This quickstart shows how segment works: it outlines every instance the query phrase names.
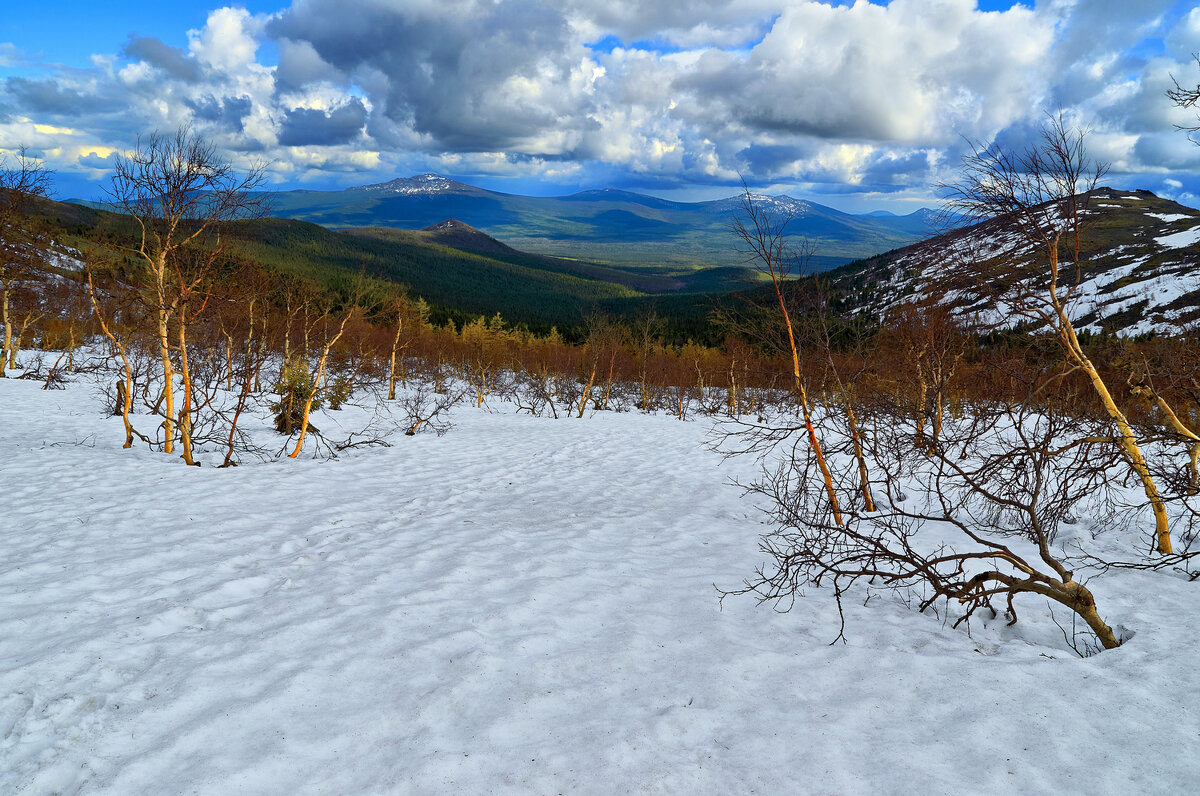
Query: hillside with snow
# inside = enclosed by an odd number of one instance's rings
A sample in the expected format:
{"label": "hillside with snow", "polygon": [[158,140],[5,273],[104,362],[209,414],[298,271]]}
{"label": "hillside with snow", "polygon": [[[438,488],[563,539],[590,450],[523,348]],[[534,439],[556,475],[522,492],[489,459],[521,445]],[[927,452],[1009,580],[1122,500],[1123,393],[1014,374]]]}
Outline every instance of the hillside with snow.
{"label": "hillside with snow", "polygon": [[[1082,267],[1072,304],[1072,317],[1079,330],[1137,335],[1152,332],[1169,335],[1200,319],[1200,211],[1158,197],[1147,191],[1134,192],[1100,188],[1087,194],[1084,204]],[[899,304],[936,297],[969,322],[984,328],[1003,328],[1021,321],[1006,310],[1015,292],[1004,273],[1014,264],[1033,263],[1034,280],[1044,280],[1046,269],[1012,219],[993,219],[839,269],[832,277],[856,312],[880,316]],[[1064,273],[1062,285],[1075,284],[1074,273]]]}
{"label": "hillside with snow", "polygon": [[[1017,625],[982,616],[954,630],[944,612],[917,613],[894,599],[846,595],[846,641],[838,643],[838,609],[828,590],[808,587],[787,614],[739,596],[719,602],[715,587],[736,588],[762,561],[763,514],[730,481],[757,477],[752,456],[723,460],[707,447],[715,420],[610,412],[559,420],[515,414],[512,404],[456,409],[450,434],[394,438],[390,447],[351,449],[336,458],[270,458],[229,469],[183,467],[176,458],[138,448],[121,450],[121,419],[109,417],[89,377],[78,376],[60,392],[28,380],[0,379],[0,477],[5,497],[0,546],[0,792],[15,794],[444,793],[1186,793],[1200,781],[1196,616],[1200,590],[1180,572],[1109,571],[1088,581],[1125,645],[1081,660],[1043,606],[1029,597]],[[359,427],[375,409],[370,404],[316,417],[327,434]],[[1145,540],[1112,532],[1099,536],[1100,551],[1125,556]],[[268,417],[246,423],[262,439],[273,439]]]}

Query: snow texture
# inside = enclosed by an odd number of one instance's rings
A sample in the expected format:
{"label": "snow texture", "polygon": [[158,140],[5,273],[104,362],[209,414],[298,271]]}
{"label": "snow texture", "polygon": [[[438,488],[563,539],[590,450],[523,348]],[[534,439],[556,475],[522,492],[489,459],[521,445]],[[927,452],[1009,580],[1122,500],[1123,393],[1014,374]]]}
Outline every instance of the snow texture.
{"label": "snow texture", "polygon": [[[1130,640],[1122,648],[1087,659],[1074,658],[1039,602],[1028,601],[1019,624],[975,620],[969,633],[890,601],[847,598],[848,643],[830,645],[839,624],[829,593],[811,588],[787,614],[742,597],[719,603],[713,584],[733,588],[760,563],[761,516],[728,480],[755,476],[753,461],[721,461],[703,445],[712,422],[612,413],[560,421],[464,408],[450,435],[401,438],[393,448],[355,450],[336,461],[286,460],[224,469],[183,467],[173,456],[120,448],[121,427],[84,383],[44,393],[34,381],[0,380],[0,474],[5,500],[0,539],[0,792],[8,794],[807,793],[1187,793],[1200,782],[1198,585],[1171,573],[1114,572],[1091,579],[1103,615]],[[320,427],[355,421],[351,409],[319,418]]]}
{"label": "snow texture", "polygon": [[1187,230],[1155,238],[1155,242],[1162,247],[1174,249],[1187,247],[1200,242],[1200,225]]}

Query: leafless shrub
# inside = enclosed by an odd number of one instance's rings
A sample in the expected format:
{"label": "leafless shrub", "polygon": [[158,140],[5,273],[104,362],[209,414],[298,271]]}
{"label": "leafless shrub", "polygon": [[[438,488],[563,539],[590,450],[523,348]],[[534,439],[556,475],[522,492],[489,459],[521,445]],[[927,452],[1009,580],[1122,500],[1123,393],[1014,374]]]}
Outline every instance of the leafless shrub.
{"label": "leafless shrub", "polygon": [[[840,607],[844,596],[858,586],[868,595],[890,590],[920,610],[956,610],[955,627],[984,610],[994,618],[1002,610],[1013,624],[1017,621],[1016,597],[1037,594],[1070,609],[1106,650],[1122,642],[1102,618],[1084,578],[1075,575],[1083,544],[1076,534],[1069,547],[1058,542],[1061,527],[1087,515],[1099,527],[1119,521],[1126,512],[1144,512],[1144,505],[1127,506],[1114,486],[1122,455],[1102,422],[1044,407],[1035,411],[1023,402],[984,407],[947,419],[937,440],[909,415],[895,414],[893,424],[880,424],[874,436],[875,454],[871,469],[876,511],[868,511],[856,489],[857,466],[852,455],[830,455],[834,484],[847,499],[841,503],[842,523],[835,521],[811,447],[794,440],[780,462],[764,468],[764,476],[746,490],[763,499],[774,528],[763,540],[762,549],[771,559],[743,588],[726,594],[750,593],[786,609],[805,585],[829,586]],[[763,429],[760,439],[773,438]]]}
{"label": "leafless shrub", "polygon": [[465,398],[466,390],[462,388],[449,387],[441,391],[436,390],[435,386],[422,381],[413,384],[410,388],[399,400],[400,408],[404,416],[405,435],[410,436],[423,432],[432,432],[438,436],[443,435],[453,427],[449,420],[448,416],[452,408]]}

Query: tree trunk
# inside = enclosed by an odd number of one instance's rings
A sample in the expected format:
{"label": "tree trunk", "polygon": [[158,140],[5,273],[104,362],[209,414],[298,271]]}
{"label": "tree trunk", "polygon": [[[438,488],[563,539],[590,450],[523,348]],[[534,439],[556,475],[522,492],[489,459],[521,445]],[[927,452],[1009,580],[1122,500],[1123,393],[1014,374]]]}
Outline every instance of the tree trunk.
{"label": "tree trunk", "polygon": [[167,303],[165,289],[165,254],[160,254],[153,263],[157,286],[157,334],[162,371],[164,383],[162,396],[165,418],[162,424],[164,431],[164,452],[170,454],[174,452],[175,418],[173,377],[175,372],[170,356],[169,327],[170,309]]}
{"label": "tree trunk", "polygon": [[187,306],[186,302],[179,308],[178,341],[181,361],[180,374],[182,379],[183,395],[182,407],[179,412],[179,429],[183,451],[182,457],[189,466],[196,466],[193,456],[191,429],[192,383],[187,353],[186,336],[187,325],[186,320]]}
{"label": "tree trunk", "polygon": [[1115,402],[1097,370],[1084,353],[1072,326],[1063,311],[1058,309],[1061,324],[1060,337],[1066,346],[1069,355],[1087,375],[1107,412],[1117,426],[1119,433],[1117,443],[1130,467],[1140,480],[1155,517],[1156,552],[1165,555],[1173,553],[1165,502],[1158,491],[1130,424]]}
{"label": "tree trunk", "polygon": [[615,348],[611,353],[607,379],[602,394],[602,409],[608,411],[608,405],[612,390],[615,364],[616,351]]}
{"label": "tree trunk", "polygon": [[843,522],[840,507],[832,481],[831,473],[829,469],[811,419],[806,392],[802,382],[799,382],[801,408],[810,446],[813,451],[822,476],[836,525],[842,526]]}
{"label": "tree trunk", "polygon": [[123,379],[117,383],[118,407],[123,419],[126,435],[126,439],[123,448],[128,449],[132,447],[133,441],[133,429],[129,418],[133,396],[133,383],[132,370],[126,354],[125,346],[116,337],[110,329],[101,312],[95,293],[90,267],[87,272],[89,295],[95,315],[103,332],[112,343],[121,357],[123,369]]}
{"label": "tree trunk", "polygon": [[165,418],[162,425],[164,430],[164,451],[169,454],[174,453],[174,401],[173,380],[175,372],[170,357],[170,345],[168,337],[168,322],[165,309],[159,309],[158,332],[159,352],[164,382],[162,397],[165,405],[164,410]]}
{"label": "tree trunk", "polygon": [[730,364],[729,379],[729,387],[727,395],[727,407],[731,416],[736,417],[740,415],[740,404],[738,392],[738,386],[736,378],[736,360],[731,360]]}
{"label": "tree trunk", "polygon": [[226,387],[227,391],[232,391],[234,365],[233,360],[233,343],[232,336],[227,332],[222,330],[226,340]]}
{"label": "tree trunk", "polygon": [[244,370],[241,389],[238,397],[227,440],[227,450],[221,468],[236,466],[233,457],[235,450],[236,429],[240,418],[248,402],[252,384],[256,382],[264,360],[260,358],[252,363],[253,342],[252,338],[253,324],[253,316],[251,313],[251,336],[247,337],[243,366]]}
{"label": "tree trunk", "polygon": [[296,445],[289,458],[296,458],[300,452],[309,424],[309,416],[312,404],[323,380],[328,357],[332,349],[344,332],[345,327],[353,313],[352,309],[342,321],[337,334],[326,344],[318,362],[318,366],[310,393],[307,397],[301,418],[301,424],[299,436]]}
{"label": "tree trunk", "polygon": [[397,372],[397,355],[403,324],[403,315],[398,312],[397,321],[397,326],[391,351],[388,382],[389,386],[387,400],[391,401],[395,400],[396,394],[396,387],[398,379]]}
{"label": "tree trunk", "polygon": [[577,418],[582,418],[586,408],[586,404],[591,395],[591,391],[595,382],[596,372],[596,366],[594,363],[589,380],[583,391],[578,408]]}
{"label": "tree trunk", "polygon": [[773,270],[771,277],[787,330],[793,365],[794,385],[801,407],[810,445],[814,453],[823,478],[835,521],[838,526],[844,525],[830,472],[812,422],[805,388],[801,376],[798,355],[798,350],[794,337],[793,329],[783,296]]}
{"label": "tree trunk", "polygon": [[1088,625],[1098,638],[1105,649],[1114,649],[1121,645],[1110,626],[1105,623],[1098,613],[1093,595],[1086,587],[1073,580],[1066,584],[1069,591],[1074,597],[1074,601],[1070,604],[1073,609]]}
{"label": "tree trunk", "polygon": [[0,350],[0,378],[6,378],[5,365],[12,340],[11,328],[10,309],[9,291],[8,282],[4,281],[2,296],[0,296],[0,320],[2,320],[4,327],[4,335],[3,346]]}
{"label": "tree trunk", "polygon": [[67,348],[68,360],[67,369],[69,373],[74,371],[74,351],[77,345],[76,340],[76,330],[73,317],[68,324],[68,350]]}
{"label": "tree trunk", "polygon": [[864,510],[868,512],[876,511],[874,505],[870,490],[869,473],[863,451],[855,415],[850,403],[849,396],[844,394],[845,409],[854,452],[859,470],[861,489],[864,500]]}

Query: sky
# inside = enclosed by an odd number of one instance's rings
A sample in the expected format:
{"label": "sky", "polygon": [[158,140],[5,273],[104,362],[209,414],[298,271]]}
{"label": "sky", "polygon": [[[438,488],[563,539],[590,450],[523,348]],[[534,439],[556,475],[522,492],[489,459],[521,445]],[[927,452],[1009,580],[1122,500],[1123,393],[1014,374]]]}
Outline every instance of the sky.
{"label": "sky", "polygon": [[766,193],[786,193],[854,212],[881,209],[902,212],[937,204],[936,183],[952,179],[971,143],[1015,149],[1030,145],[1049,112],[1087,129],[1089,152],[1109,166],[1107,185],[1144,189],[1200,207],[1200,149],[1175,125],[1199,124],[1195,110],[1175,109],[1165,95],[1174,77],[1187,86],[1200,84],[1200,8],[1177,0],[859,0],[833,3],[810,0],[368,0],[255,0],[239,3],[49,0],[6,8],[0,18],[0,155],[24,146],[53,170],[59,197],[100,198],[114,157],[135,145],[140,134],[190,125],[240,168],[265,161],[273,189],[335,189],[432,171],[495,190],[543,196],[611,186],[686,201],[736,194],[743,183]]}

